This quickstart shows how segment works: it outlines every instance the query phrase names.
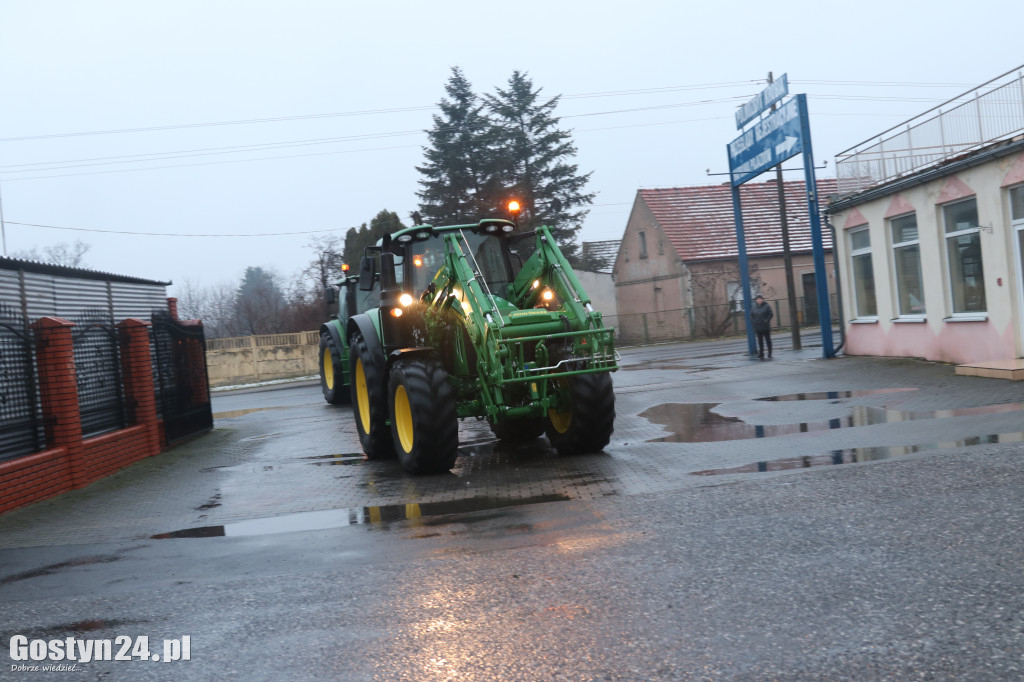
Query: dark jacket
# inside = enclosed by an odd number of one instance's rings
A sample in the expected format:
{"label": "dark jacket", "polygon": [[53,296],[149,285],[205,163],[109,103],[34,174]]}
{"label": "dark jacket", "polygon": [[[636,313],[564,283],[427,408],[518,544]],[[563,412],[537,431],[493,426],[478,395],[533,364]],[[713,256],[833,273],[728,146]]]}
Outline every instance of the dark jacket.
{"label": "dark jacket", "polygon": [[759,304],[755,304],[750,313],[751,322],[755,331],[760,332],[766,332],[770,331],[772,318],[774,313],[770,305],[766,301]]}

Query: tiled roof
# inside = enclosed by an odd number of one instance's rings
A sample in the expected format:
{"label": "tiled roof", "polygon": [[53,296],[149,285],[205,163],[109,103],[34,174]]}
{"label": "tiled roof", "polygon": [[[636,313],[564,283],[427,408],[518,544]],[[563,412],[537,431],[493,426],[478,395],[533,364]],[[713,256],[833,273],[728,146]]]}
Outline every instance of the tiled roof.
{"label": "tiled roof", "polygon": [[[638,191],[639,198],[646,203],[683,261],[705,260],[737,257],[737,245],[731,191],[728,184],[656,189],[642,189]],[[745,183],[740,190],[747,256],[779,254],[783,251],[776,182]],[[801,181],[784,182],[791,253],[808,252],[812,250],[805,183]],[[831,237],[824,220],[825,197],[836,192],[837,181],[831,178],[817,180],[819,207],[822,211],[822,234],[824,249],[832,249]]]}
{"label": "tiled roof", "polygon": [[582,256],[584,260],[591,259],[599,260],[604,263],[604,267],[600,268],[598,272],[611,272],[614,261],[620,247],[621,240],[604,240],[602,241],[586,241],[582,242]]}

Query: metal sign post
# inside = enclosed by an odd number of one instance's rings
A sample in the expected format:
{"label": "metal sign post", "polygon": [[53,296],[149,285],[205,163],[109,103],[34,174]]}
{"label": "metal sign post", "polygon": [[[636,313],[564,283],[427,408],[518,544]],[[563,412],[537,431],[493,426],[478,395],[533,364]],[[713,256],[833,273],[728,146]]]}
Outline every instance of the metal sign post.
{"label": "metal sign post", "polygon": [[[748,271],[739,187],[769,169],[798,154],[803,153],[819,315],[823,322],[821,326],[824,358],[834,357],[831,328],[831,320],[820,218],[805,94],[798,94],[742,133],[727,146],[737,235],[739,263],[745,310],[749,313],[751,306],[750,280]],[[783,88],[777,84],[787,84],[786,75],[740,109],[743,114],[737,113],[737,123],[740,128],[784,96]],[[747,335],[751,356],[756,352],[754,332],[748,323]],[[754,102],[764,106],[752,114]]]}

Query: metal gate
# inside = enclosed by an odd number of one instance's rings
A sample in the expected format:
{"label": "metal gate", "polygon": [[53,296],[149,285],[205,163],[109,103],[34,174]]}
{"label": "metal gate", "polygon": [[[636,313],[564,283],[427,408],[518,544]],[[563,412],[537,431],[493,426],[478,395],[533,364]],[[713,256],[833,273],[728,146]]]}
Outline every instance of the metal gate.
{"label": "metal gate", "polygon": [[158,408],[163,419],[166,442],[170,444],[197,433],[212,429],[213,423],[205,355],[205,337],[202,325],[183,325],[172,318],[168,312],[154,311],[152,317],[152,333],[155,386]]}
{"label": "metal gate", "polygon": [[45,437],[36,381],[33,336],[26,319],[17,309],[0,303],[0,461],[40,451],[45,449]]}

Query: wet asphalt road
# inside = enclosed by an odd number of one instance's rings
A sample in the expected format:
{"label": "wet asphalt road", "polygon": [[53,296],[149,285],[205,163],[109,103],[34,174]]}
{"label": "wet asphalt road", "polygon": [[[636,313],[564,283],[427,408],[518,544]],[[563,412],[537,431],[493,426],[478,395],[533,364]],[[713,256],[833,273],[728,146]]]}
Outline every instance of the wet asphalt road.
{"label": "wet asphalt road", "polygon": [[7,644],[14,634],[34,639],[148,637],[155,652],[163,639],[191,638],[190,662],[94,661],[60,674],[83,680],[397,680],[908,679],[1007,680],[1024,678],[1021,511],[1024,386],[1012,382],[955,376],[950,366],[912,361],[860,358],[820,359],[820,348],[778,351],[771,363],[748,360],[743,341],[629,348],[616,375],[617,419],[612,442],[604,453],[560,459],[540,440],[525,448],[500,448],[477,422],[462,424],[462,453],[452,475],[408,478],[393,463],[362,460],[349,410],[326,406],[313,384],[215,394],[216,429],[210,433],[80,491],[0,516],[0,679],[31,679],[39,673],[13,671]]}

